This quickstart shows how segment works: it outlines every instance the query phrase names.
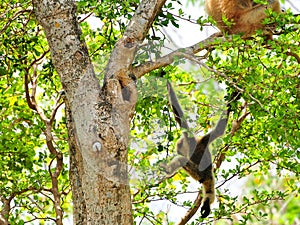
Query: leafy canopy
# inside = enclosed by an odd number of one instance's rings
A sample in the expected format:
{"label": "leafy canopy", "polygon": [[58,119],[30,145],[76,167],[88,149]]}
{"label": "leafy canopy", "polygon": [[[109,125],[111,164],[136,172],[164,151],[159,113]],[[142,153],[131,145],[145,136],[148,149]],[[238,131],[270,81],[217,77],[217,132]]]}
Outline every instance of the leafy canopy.
{"label": "leafy canopy", "polygon": [[[212,147],[214,162],[224,162],[216,168],[218,199],[212,214],[204,223],[229,224],[231,220],[235,224],[265,224],[275,221],[279,224],[294,224],[300,212],[297,204],[299,193],[300,124],[299,120],[300,78],[299,56],[300,52],[299,16],[294,18],[288,10],[287,14],[271,17],[278,24],[280,33],[271,40],[266,40],[259,34],[245,41],[238,36],[234,36],[224,42],[214,43],[212,47],[198,55],[195,66],[186,71],[180,66],[188,61],[179,58],[171,65],[163,69],[155,70],[138,80],[139,99],[132,125],[129,155],[134,214],[136,224],[162,224],[164,220],[172,224],[185,214],[176,215],[192,207],[200,185],[189,178],[182,169],[172,178],[158,182],[163,175],[158,164],[175,156],[175,143],[181,133],[177,127],[172,113],[168,105],[165,79],[172,80],[181,103],[193,130],[200,135],[210,130],[226,104],[222,97],[234,90],[242,90],[242,99],[235,103],[234,111],[225,136],[217,141]],[[0,210],[2,214],[8,208],[7,220],[12,224],[22,224],[34,221],[53,223],[57,213],[54,209],[54,197],[58,195],[66,222],[71,212],[71,193],[68,175],[68,155],[67,138],[60,80],[53,66],[45,35],[33,15],[31,2],[19,0],[12,1],[2,0],[0,10],[0,89],[1,93],[0,104]],[[140,1],[77,1],[79,19],[82,30],[82,37],[86,42],[100,82],[102,82],[105,67],[111,51],[134,13]],[[205,30],[208,20],[201,18],[194,18],[184,11],[181,1],[168,1],[151,28],[146,40],[137,53],[134,66],[140,65],[147,61],[158,60],[170,47],[170,41],[165,28],[180,29],[180,21],[198,22],[200,30]],[[50,125],[50,131],[55,151],[51,151],[46,143],[47,118],[53,120]],[[233,121],[246,114],[247,115],[234,135],[230,134]],[[228,186],[232,181],[241,186],[242,192],[236,194],[232,185]],[[91,28],[90,18],[97,19],[98,26]],[[203,222],[197,213],[192,224]],[[60,161],[57,154],[63,154],[62,166],[59,170]],[[58,192],[53,192],[53,187],[58,187]],[[34,107],[30,102],[36,104],[40,110]],[[220,161],[220,156],[226,157]]]}

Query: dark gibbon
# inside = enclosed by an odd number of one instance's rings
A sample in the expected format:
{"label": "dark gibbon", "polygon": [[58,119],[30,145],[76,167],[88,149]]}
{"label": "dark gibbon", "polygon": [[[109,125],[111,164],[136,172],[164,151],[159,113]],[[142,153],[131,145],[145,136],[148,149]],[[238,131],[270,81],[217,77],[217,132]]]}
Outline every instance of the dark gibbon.
{"label": "dark gibbon", "polygon": [[210,143],[224,134],[228,121],[229,109],[223,112],[217,124],[213,130],[200,138],[195,137],[190,131],[182,110],[175,93],[170,83],[168,83],[169,100],[174,113],[176,122],[181,126],[183,134],[181,138],[177,141],[176,148],[178,155],[168,164],[161,164],[162,168],[170,175],[174,174],[178,168],[184,168],[189,175],[203,185],[203,197],[201,205],[201,217],[204,218],[208,216],[210,212],[210,206],[213,202],[215,197],[214,179],[211,154],[209,148]]}
{"label": "dark gibbon", "polygon": [[[268,3],[264,5],[262,4],[256,3],[252,0],[206,0],[205,5],[207,14],[212,17],[216,22],[219,29],[223,32],[230,34],[238,34],[242,33],[244,37],[248,37],[255,33],[255,31],[262,28],[266,36],[272,37],[270,30],[266,26],[261,23],[267,17],[266,10],[269,9],[277,13],[281,12],[280,4],[278,0],[268,0]],[[224,23],[224,18],[229,21],[230,25]]]}

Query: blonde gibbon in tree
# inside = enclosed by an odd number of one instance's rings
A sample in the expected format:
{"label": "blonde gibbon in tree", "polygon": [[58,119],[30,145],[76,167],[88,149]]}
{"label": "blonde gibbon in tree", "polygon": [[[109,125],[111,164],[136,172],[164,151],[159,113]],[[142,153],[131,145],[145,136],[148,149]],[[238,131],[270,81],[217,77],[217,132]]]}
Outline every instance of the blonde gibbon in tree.
{"label": "blonde gibbon in tree", "polygon": [[190,176],[201,183],[203,187],[203,197],[201,205],[201,217],[204,218],[208,216],[211,210],[209,206],[213,203],[215,196],[214,179],[211,154],[209,148],[210,143],[219,137],[223,135],[227,125],[230,108],[230,104],[228,104],[228,110],[224,111],[221,116],[214,129],[201,138],[195,137],[189,130],[188,124],[184,118],[184,114],[179,103],[175,93],[170,83],[168,82],[169,99],[176,121],[182,129],[182,137],[177,141],[176,148],[178,155],[168,164],[161,163],[161,167],[170,175],[174,174],[182,166]]}
{"label": "blonde gibbon in tree", "polygon": [[[223,32],[230,34],[243,34],[243,37],[248,37],[255,33],[255,31],[262,28],[266,36],[273,37],[270,30],[272,27],[267,27],[261,22],[267,17],[266,10],[270,9],[277,13],[281,12],[280,4],[278,0],[268,0],[266,4],[261,4],[257,3],[252,0],[206,0],[205,3],[206,12],[215,20],[219,29]],[[224,20],[228,20],[229,24],[224,22]]]}

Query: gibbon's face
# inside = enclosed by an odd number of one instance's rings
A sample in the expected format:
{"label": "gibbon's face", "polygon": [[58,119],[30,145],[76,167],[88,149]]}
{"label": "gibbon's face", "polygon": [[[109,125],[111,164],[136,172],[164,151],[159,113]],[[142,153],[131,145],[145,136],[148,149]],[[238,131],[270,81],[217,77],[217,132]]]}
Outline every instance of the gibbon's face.
{"label": "gibbon's face", "polygon": [[186,157],[186,158],[190,158],[191,155],[195,150],[197,143],[195,137],[189,137],[187,138],[184,134],[177,142],[177,153]]}

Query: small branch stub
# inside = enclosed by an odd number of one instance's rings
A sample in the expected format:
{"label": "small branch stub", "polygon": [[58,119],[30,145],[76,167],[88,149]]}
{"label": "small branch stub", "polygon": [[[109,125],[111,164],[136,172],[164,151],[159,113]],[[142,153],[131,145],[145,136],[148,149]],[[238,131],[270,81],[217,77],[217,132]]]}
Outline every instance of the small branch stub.
{"label": "small branch stub", "polygon": [[102,144],[100,142],[96,142],[93,144],[93,148],[92,148],[94,152],[100,152],[102,147]]}

